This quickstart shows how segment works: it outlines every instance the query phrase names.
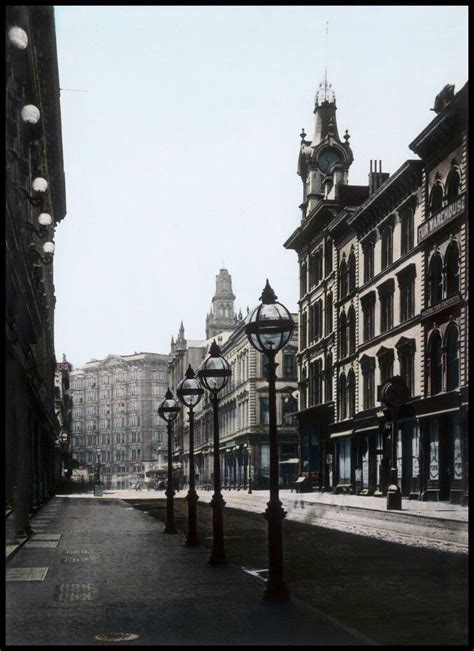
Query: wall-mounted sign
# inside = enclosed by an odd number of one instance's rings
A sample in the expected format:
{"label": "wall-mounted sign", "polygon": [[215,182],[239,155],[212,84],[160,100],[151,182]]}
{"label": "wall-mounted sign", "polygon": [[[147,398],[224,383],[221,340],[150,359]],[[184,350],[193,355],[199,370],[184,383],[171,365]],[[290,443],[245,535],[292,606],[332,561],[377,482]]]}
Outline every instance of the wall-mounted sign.
{"label": "wall-mounted sign", "polygon": [[67,363],[63,362],[61,363],[57,363],[56,366],[56,370],[61,371],[70,371],[71,369],[70,364],[66,362]]}
{"label": "wall-mounted sign", "polygon": [[441,228],[443,225],[459,216],[465,209],[465,195],[462,195],[433,216],[432,218],[418,227],[418,243],[419,243],[428,237],[434,232]]}

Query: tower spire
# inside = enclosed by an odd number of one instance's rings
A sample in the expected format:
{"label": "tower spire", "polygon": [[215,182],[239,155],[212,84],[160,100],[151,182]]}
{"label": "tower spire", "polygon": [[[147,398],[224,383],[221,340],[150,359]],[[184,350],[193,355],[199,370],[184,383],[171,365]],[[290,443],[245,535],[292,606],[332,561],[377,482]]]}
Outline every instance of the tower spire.
{"label": "tower spire", "polygon": [[326,36],[325,55],[325,86],[327,89],[327,70],[328,50],[328,21],[326,21]]}

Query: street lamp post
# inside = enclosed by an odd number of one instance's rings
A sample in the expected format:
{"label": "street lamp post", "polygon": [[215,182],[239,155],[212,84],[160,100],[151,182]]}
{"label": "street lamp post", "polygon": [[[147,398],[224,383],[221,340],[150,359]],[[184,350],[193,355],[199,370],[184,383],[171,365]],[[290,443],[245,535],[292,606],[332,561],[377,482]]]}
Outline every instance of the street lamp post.
{"label": "street lamp post", "polygon": [[94,496],[103,496],[103,488],[101,484],[100,469],[101,453],[102,451],[100,447],[96,447],[97,468],[95,481],[94,488]]}
{"label": "street lamp post", "polygon": [[264,515],[268,523],[269,569],[269,576],[263,596],[264,601],[281,602],[289,600],[290,596],[283,577],[282,522],[286,514],[279,499],[279,479],[277,426],[276,413],[276,368],[275,355],[287,345],[291,338],[295,325],[287,308],[277,302],[277,298],[267,279],[266,285],[260,298],[261,304],[256,307],[250,315],[245,330],[251,344],[258,351],[266,355],[268,362],[269,403],[270,474],[270,498]]}
{"label": "street lamp post", "polygon": [[191,365],[189,365],[184,378],[178,385],[176,391],[178,398],[189,410],[189,490],[186,498],[188,503],[188,531],[185,545],[194,546],[199,544],[197,529],[197,506],[198,496],[195,489],[194,441],[194,414],[193,409],[200,401],[204,391],[197,379]]}
{"label": "street lamp post", "polygon": [[168,441],[168,473],[166,493],[167,499],[167,508],[165,529],[162,533],[177,533],[174,521],[174,506],[173,499],[175,492],[173,488],[172,465],[172,426],[174,421],[177,417],[180,409],[169,388],[168,389],[165,398],[160,404],[158,408],[158,413],[161,418],[166,421],[167,425]]}
{"label": "street lamp post", "polygon": [[213,546],[209,563],[217,565],[227,563],[224,545],[223,512],[225,503],[221,493],[220,459],[219,448],[218,392],[225,387],[231,374],[230,364],[221,356],[219,347],[214,340],[210,347],[208,356],[202,363],[198,370],[197,375],[206,389],[211,393],[211,400],[213,408],[213,422],[214,442],[213,467],[214,493],[210,503],[213,511]]}
{"label": "street lamp post", "polygon": [[401,376],[393,376],[386,381],[382,387],[380,393],[380,401],[390,409],[392,419],[391,438],[391,461],[389,485],[387,491],[387,510],[402,510],[402,496],[398,481],[396,445],[397,424],[399,409],[406,403],[410,396],[410,390]]}

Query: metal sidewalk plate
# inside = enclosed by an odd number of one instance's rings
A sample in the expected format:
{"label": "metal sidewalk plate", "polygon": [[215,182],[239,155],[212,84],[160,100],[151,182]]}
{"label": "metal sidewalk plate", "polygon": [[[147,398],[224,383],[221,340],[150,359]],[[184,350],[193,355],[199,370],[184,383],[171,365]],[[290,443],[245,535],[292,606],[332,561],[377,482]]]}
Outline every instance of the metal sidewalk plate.
{"label": "metal sidewalk plate", "polygon": [[19,567],[17,568],[11,568],[7,569],[6,576],[6,582],[21,581],[44,581],[47,572],[49,568],[47,567]]}

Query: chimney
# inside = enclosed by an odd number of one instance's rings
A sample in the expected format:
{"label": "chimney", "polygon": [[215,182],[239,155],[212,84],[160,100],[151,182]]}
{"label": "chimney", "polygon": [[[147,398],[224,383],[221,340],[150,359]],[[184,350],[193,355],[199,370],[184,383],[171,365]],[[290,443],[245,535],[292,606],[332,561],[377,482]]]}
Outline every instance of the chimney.
{"label": "chimney", "polygon": [[382,161],[379,159],[377,167],[377,160],[370,160],[370,171],[368,176],[369,180],[369,196],[375,192],[385,180],[389,178],[389,173],[382,173]]}

